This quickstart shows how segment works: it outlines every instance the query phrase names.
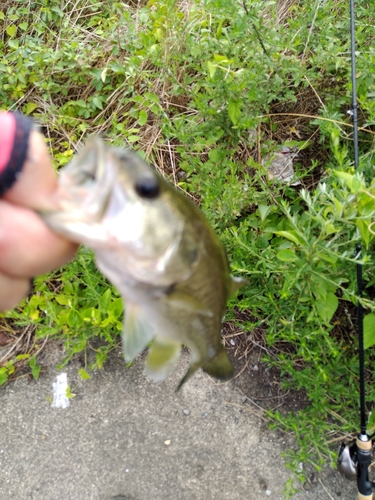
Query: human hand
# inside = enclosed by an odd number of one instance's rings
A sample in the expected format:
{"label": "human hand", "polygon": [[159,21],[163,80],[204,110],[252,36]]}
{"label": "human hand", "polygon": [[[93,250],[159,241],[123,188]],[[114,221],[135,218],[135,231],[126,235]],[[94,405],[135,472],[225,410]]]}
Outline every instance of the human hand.
{"label": "human hand", "polygon": [[71,259],[77,249],[77,245],[53,233],[34,210],[54,209],[54,198],[57,187],[57,178],[42,135],[34,129],[30,129],[30,121],[23,116],[0,112],[0,129],[5,131],[0,138],[0,191],[4,193],[0,201],[0,311],[13,307],[29,292],[31,277],[48,272],[63,265]]}

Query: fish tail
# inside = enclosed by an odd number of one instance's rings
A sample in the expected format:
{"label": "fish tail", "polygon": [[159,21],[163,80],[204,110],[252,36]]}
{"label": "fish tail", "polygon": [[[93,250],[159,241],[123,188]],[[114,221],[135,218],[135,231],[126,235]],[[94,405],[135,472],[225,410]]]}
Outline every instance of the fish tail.
{"label": "fish tail", "polygon": [[187,372],[183,378],[180,382],[176,390],[177,393],[181,388],[192,376],[200,367],[207,373],[211,376],[223,381],[229,380],[233,377],[234,373],[232,364],[224,348],[216,355],[217,356],[202,364],[200,360],[191,364]]}
{"label": "fish tail", "polygon": [[220,380],[225,381],[230,379],[233,377],[234,373],[232,364],[224,348],[214,357],[207,361],[202,365],[202,369],[207,373],[212,376]]}

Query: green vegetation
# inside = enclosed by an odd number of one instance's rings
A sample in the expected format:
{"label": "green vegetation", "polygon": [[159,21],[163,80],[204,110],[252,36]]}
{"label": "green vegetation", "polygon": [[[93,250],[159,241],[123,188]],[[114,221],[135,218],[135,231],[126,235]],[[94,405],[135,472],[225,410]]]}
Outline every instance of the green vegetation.
{"label": "green vegetation", "polygon": [[[309,405],[297,414],[269,413],[273,424],[295,434],[299,447],[288,454],[290,467],[296,472],[301,461],[319,468],[328,457],[332,461],[339,437],[358,428],[358,358],[355,323],[356,287],[355,276],[355,245],[362,241],[365,291],[362,301],[366,311],[366,347],[375,344],[374,260],[375,204],[374,160],[375,84],[374,15],[372,1],[357,3],[357,71],[360,129],[360,174],[353,171],[352,126],[346,112],[351,105],[348,1],[332,0],[324,2],[199,0],[128,2],[38,0],[32,3],[10,0],[0,13],[0,101],[3,108],[17,108],[37,119],[44,129],[57,167],[66,163],[89,134],[104,132],[111,142],[135,148],[178,186],[199,202],[226,246],[234,274],[248,277],[250,284],[230,306],[227,319],[238,324],[247,339],[256,328],[263,330],[268,362],[281,370],[283,388],[304,389]],[[95,269],[90,252],[83,248],[74,263],[50,276],[37,279],[34,290],[21,307],[1,317],[9,330],[35,324],[38,343],[47,336],[64,339],[68,360],[91,344],[96,348],[96,362],[82,370],[82,377],[90,376],[86,370],[103,365],[109,350],[118,345],[122,310],[120,297]],[[294,168],[301,185],[293,186],[270,178],[266,157],[283,145],[299,149]],[[6,381],[19,361],[16,357],[5,361],[0,369],[0,384]],[[366,352],[368,381],[374,377],[374,356],[370,348]],[[34,377],[38,375],[34,346],[26,354]],[[375,387],[367,384],[368,401],[375,401]]]}

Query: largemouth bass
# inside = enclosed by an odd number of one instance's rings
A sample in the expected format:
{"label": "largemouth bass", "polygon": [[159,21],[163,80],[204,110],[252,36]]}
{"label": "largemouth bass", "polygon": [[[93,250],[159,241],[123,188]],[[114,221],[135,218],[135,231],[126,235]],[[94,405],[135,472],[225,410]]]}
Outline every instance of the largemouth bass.
{"label": "largemouth bass", "polygon": [[228,297],[243,284],[243,280],[232,277],[224,248],[198,207],[134,153],[106,145],[102,139],[96,137],[89,140],[86,146],[69,165],[60,170],[57,210],[42,215],[52,229],[70,239],[91,247],[95,253],[97,267],[119,291],[124,301],[123,349],[126,362],[132,360],[152,341],[146,362],[146,373],[155,381],[164,380],[173,370],[178,360],[182,343],[191,350],[192,360],[188,371],[179,384],[178,389],[201,367],[205,372],[221,380],[229,380],[233,375],[233,368],[221,340],[222,319]]}

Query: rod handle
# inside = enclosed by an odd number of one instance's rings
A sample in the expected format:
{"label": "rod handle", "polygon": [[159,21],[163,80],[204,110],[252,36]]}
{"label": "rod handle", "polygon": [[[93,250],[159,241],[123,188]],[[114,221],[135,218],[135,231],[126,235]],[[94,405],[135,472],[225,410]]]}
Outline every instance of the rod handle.
{"label": "rod handle", "polygon": [[371,464],[372,458],[372,441],[367,434],[358,435],[356,442],[357,448],[357,458],[358,462],[357,467],[357,475],[358,499],[363,500],[367,499],[369,500],[373,500],[373,486],[369,478],[368,470]]}

